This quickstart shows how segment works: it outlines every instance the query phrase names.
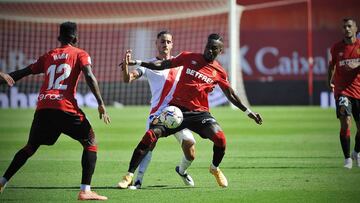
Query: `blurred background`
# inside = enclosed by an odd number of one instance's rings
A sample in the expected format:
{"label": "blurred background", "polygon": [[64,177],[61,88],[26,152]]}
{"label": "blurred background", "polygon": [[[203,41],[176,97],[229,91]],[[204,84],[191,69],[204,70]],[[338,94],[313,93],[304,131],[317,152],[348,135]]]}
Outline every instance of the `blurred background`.
{"label": "blurred background", "polygon": [[[121,106],[128,105],[148,105],[150,100],[150,91],[146,80],[140,80],[130,85],[122,82],[121,72],[118,66],[122,59],[126,49],[133,49],[134,57],[142,60],[156,56],[155,42],[157,33],[163,30],[168,30],[173,33],[174,41],[173,55],[177,55],[182,51],[203,52],[208,34],[215,32],[224,36],[226,50],[218,59],[228,71],[230,78],[243,99],[248,100],[251,105],[314,105],[326,108],[334,105],[331,94],[326,87],[327,69],[330,46],[343,38],[341,27],[343,17],[352,17],[359,23],[360,4],[358,0],[282,0],[278,1],[262,0],[210,0],[128,1],[111,0],[107,1],[83,0],[71,1],[67,0],[29,1],[14,0],[0,2],[0,71],[9,72],[23,68],[51,49],[59,45],[57,41],[59,23],[66,21],[78,22],[79,47],[86,50],[92,57],[94,72],[98,80],[107,105]],[[35,106],[42,79],[42,75],[29,77],[20,81],[12,88],[0,86],[0,108],[26,108]],[[80,105],[92,107],[98,105],[81,78],[77,98]],[[211,106],[226,105],[227,101],[217,88],[210,97]],[[230,63],[230,57],[232,44],[237,47],[235,63]],[[230,22],[230,12],[235,7],[237,21]],[[230,40],[230,35],[233,31],[238,40]],[[232,76],[232,71],[236,72],[236,78]]]}

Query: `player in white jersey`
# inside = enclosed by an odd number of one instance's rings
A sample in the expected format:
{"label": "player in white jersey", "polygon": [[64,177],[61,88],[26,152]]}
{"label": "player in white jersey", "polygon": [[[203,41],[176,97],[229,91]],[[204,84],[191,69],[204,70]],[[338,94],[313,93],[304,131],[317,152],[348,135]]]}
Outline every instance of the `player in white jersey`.
{"label": "player in white jersey", "polygon": [[[168,106],[168,102],[172,99],[172,96],[181,72],[180,70],[182,67],[157,71],[158,70],[151,70],[143,67],[139,67],[129,73],[127,63],[123,62],[122,66],[123,78],[126,83],[129,83],[143,76],[147,78],[150,88],[152,96],[151,99],[151,109],[146,128],[147,131],[151,123],[161,112],[164,107]],[[186,129],[176,133],[175,136],[178,141],[181,145],[184,154],[179,165],[175,169],[186,185],[193,186],[195,185],[190,175],[187,174],[186,170],[191,164],[195,157],[195,140],[190,130]],[[171,32],[166,31],[162,31],[157,34],[156,45],[158,52],[157,56],[148,61],[166,60],[171,58],[171,50],[173,45]],[[130,186],[129,189],[140,189],[142,183],[144,174],[151,160],[153,147],[145,156],[139,166],[137,175],[133,186]],[[130,61],[131,52],[129,49],[124,60]]]}

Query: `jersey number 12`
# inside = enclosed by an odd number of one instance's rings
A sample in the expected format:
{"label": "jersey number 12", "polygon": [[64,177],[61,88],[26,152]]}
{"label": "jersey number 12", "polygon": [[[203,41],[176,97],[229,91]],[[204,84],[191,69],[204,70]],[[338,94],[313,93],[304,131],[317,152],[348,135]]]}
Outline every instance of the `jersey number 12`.
{"label": "jersey number 12", "polygon": [[[47,75],[49,75],[48,90],[53,89],[61,90],[65,90],[67,89],[67,85],[63,84],[61,84],[63,80],[64,80],[69,77],[71,72],[71,68],[70,65],[65,63],[66,64],[60,64],[59,66],[53,65],[49,66],[49,67],[47,70]],[[61,73],[64,72],[60,76],[55,79],[55,73]]]}

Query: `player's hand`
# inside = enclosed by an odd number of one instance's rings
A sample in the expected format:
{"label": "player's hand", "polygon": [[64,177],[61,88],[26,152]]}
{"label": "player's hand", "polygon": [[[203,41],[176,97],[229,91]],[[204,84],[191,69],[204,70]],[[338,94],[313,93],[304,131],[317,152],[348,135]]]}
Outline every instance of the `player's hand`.
{"label": "player's hand", "polygon": [[99,105],[98,107],[99,117],[101,120],[102,118],[105,124],[109,124],[111,121],[109,116],[106,111],[105,105]]}
{"label": "player's hand", "polygon": [[129,61],[130,63],[132,56],[131,58],[131,54],[132,50],[127,50],[125,54],[125,59],[124,60],[125,64],[129,65]]}
{"label": "player's hand", "polygon": [[124,69],[124,65],[135,65],[136,63],[135,61],[131,60],[131,54],[132,50],[126,50],[126,51],[123,61],[118,65],[122,67],[122,69]]}
{"label": "player's hand", "polygon": [[252,112],[248,114],[248,118],[249,117],[254,120],[257,124],[261,125],[263,121],[263,120],[260,114],[253,112]]}
{"label": "player's hand", "polygon": [[6,73],[0,72],[0,77],[6,81],[9,86],[13,86],[15,83],[15,82],[12,77],[8,74]]}
{"label": "player's hand", "polygon": [[332,93],[333,92],[334,92],[335,85],[332,83],[331,82],[329,86]]}

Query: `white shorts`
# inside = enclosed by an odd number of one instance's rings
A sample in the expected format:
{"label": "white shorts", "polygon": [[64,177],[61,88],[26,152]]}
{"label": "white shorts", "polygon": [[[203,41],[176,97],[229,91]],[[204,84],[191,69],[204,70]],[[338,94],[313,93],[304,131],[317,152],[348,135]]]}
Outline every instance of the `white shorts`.
{"label": "white shorts", "polygon": [[[195,145],[196,141],[192,133],[189,129],[184,129],[180,131],[175,133],[174,135],[177,140],[178,141],[181,146],[182,144],[183,140],[190,141],[192,141]],[[146,131],[147,129],[148,131],[150,124],[154,118],[154,116],[150,115],[148,118],[147,122]]]}

